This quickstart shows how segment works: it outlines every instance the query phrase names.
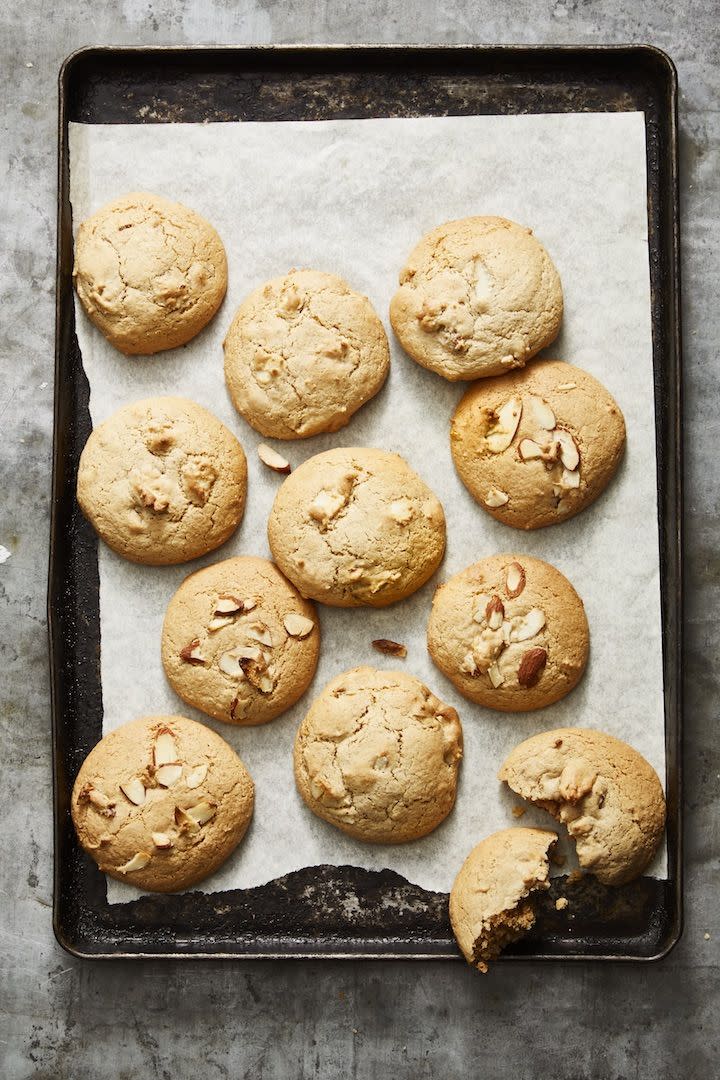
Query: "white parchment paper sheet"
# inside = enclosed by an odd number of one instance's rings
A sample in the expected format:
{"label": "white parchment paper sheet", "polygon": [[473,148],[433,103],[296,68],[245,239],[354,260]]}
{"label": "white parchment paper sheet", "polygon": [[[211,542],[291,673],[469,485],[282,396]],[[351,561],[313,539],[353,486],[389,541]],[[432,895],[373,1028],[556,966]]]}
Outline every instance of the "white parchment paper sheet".
{"label": "white parchment paper sheet", "polygon": [[[205,886],[208,891],[254,886],[305,866],[326,863],[393,869],[422,887],[447,891],[469,848],[490,831],[514,823],[511,797],[494,778],[502,758],[521,738],[566,723],[601,728],[634,744],[664,777],[664,736],[644,126],[642,114],[618,113],[199,125],[71,126],[71,194],[75,224],[125,191],[149,190],[189,204],[215,224],[229,252],[229,290],[223,307],[209,327],[186,347],[151,358],[125,358],[77,311],[78,336],[91,389],[90,408],[94,424],[135,399],[161,394],[187,395],[211,410],[239,436],[249,458],[249,498],[243,526],[223,549],[191,565],[157,569],[129,564],[100,544],[100,593],[104,730],[147,713],[180,712],[212,724],[240,753],[257,783],[255,818],[243,846]],[[315,683],[297,707],[264,728],[244,729],[215,723],[185,706],[167,686],[160,661],[160,635],[166,604],[186,574],[201,565],[244,552],[267,556],[266,521],[280,478],[260,464],[255,453],[260,438],[236,415],[225,392],[221,342],[239,302],[257,285],[298,265],[337,273],[370,297],[389,331],[388,307],[403,260],[423,233],[443,221],[479,213],[503,215],[532,226],[558,267],[565,293],[564,329],[549,353],[594,373],[616,397],[628,421],[628,454],[610,490],[589,510],[563,525],[525,534],[495,522],[473,503],[451,467],[449,418],[464,389],[418,367],[393,343],[392,372],[386,388],[338,434],[277,445],[295,464],[333,445],[376,445],[402,454],[442,498],[448,521],[447,557],[436,578],[412,598],[383,611],[320,608],[323,650]],[[299,800],[292,777],[291,752],[295,731],[311,699],[332,676],[361,662],[411,671],[460,712],[466,750],[456,809],[428,838],[398,847],[364,846],[315,818]],[[543,711],[513,716],[484,710],[459,696],[426,656],[425,628],[434,587],[441,580],[483,556],[498,551],[528,552],[554,563],[572,580],[585,602],[591,630],[591,661],[583,682],[567,699]],[[410,651],[404,663],[373,652],[369,641],[380,636],[403,641]],[[138,895],[131,887],[108,880],[109,900],[120,903]],[[521,823],[551,820],[530,810]],[[652,871],[664,872],[664,855]]]}

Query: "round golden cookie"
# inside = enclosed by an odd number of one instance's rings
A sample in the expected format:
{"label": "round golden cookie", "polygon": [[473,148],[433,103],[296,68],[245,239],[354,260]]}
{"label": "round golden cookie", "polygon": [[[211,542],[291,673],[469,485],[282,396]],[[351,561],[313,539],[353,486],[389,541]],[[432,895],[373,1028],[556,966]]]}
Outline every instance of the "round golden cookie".
{"label": "round golden cookie", "polygon": [[272,563],[265,559],[247,556],[228,559],[188,575],[170,601],[164,621],[161,646],[163,666],[170,684],[184,701],[216,719],[233,724],[258,725],[274,719],[300,699],[314,676],[319,654],[320,632],[314,605],[303,598]]}
{"label": "round golden cookie", "polygon": [[399,277],[400,287],[391,301],[390,312],[391,323],[405,351],[418,363],[452,381],[478,378],[503,373],[522,365],[556,338],[562,318],[563,302],[560,278],[543,245],[532,235],[532,230],[500,217],[477,216],[445,223],[425,235],[413,250]]}
{"label": "round golden cookie", "polygon": [[554,832],[531,828],[517,827],[499,831],[487,837],[472,850],[463,864],[452,887],[449,900],[449,913],[454,936],[468,963],[487,973],[487,962],[497,958],[504,946],[519,939],[532,928],[536,920],[530,895],[534,892],[547,889],[550,883],[548,853],[558,840]]}
{"label": "round golden cookie", "polygon": [[181,563],[214,550],[228,539],[243,518],[247,485],[247,467],[244,451],[234,435],[214,416],[196,403],[182,398],[157,397],[124,406],[92,431],[80,457],[76,493],[81,510],[103,540],[117,553],[132,561],[153,565]]}
{"label": "round golden cookie", "polygon": [[561,361],[543,361],[511,374],[484,380],[469,388],[458,405],[451,424],[451,450],[458,475],[478,503],[497,520],[517,528],[533,529],[561,522],[583,510],[604,491],[621,461],[625,444],[625,422],[617,403],[598,381],[586,372]]}
{"label": "round golden cookie", "polygon": [[558,728],[529,738],[515,748],[502,765],[498,777],[520,796],[542,807],[567,827],[569,835],[575,840],[579,864],[606,885],[619,885],[638,877],[652,860],[662,837],[665,821],[665,798],[657,773],[641,754],[624,742],[600,731],[575,728]]}
{"label": "round golden cookie", "polygon": [[322,819],[361,841],[381,843],[401,843],[427,835],[443,821],[454,806],[462,747],[462,728],[456,711],[439,700],[424,684],[409,674],[359,667],[335,677],[316,699],[298,730],[294,752],[295,778],[299,792],[309,809]]}
{"label": "round golden cookie", "polygon": [[87,315],[116,349],[128,355],[149,355],[185,344],[211,320],[222,302],[227,286],[227,262],[223,244],[214,228],[195,211],[160,196],[146,193],[131,193],[107,205],[79,225],[75,245],[75,263],[73,273],[77,294]]}
{"label": "round golden cookie", "polygon": [[150,716],[135,720],[105,735],[86,758],[78,774],[71,797],[71,814],[80,843],[103,872],[147,891],[166,892],[187,889],[212,873],[227,859],[243,837],[253,814],[254,783],[239,757],[223,739],[207,727],[180,716]]}
{"label": "round golden cookie", "polygon": [[311,457],[289,475],[278,490],[268,522],[269,544],[276,563],[303,595],[332,606],[353,607],[364,605],[381,608],[414,593],[430,578],[443,558],[445,543],[445,520],[442,507],[435,495],[399,455],[375,449],[361,448],[336,448]]}
{"label": "round golden cookie", "polygon": [[357,410],[380,390],[389,372],[390,355],[386,333],[368,298],[351,290],[342,278],[314,270],[294,270],[259,287],[239,307],[225,340],[225,376],[232,403],[249,424],[264,436],[282,439],[306,438],[324,432],[334,432],[346,425]]}
{"label": "round golden cookie", "polygon": [[589,629],[582,601],[564,574],[542,560],[525,555],[506,554],[487,557],[452,577],[436,591],[427,628],[428,649],[434,662],[464,696],[484,706],[506,712],[540,709],[561,699],[575,687],[585,670],[589,651]]}

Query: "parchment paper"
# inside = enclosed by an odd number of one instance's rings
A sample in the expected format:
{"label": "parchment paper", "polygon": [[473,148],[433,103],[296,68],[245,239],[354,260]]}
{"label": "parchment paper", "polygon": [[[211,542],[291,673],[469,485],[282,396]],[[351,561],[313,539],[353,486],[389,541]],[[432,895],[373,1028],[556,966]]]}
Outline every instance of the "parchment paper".
{"label": "parchment paper", "polygon": [[[147,713],[179,712],[210,724],[238,750],[257,783],[254,823],[238,852],[204,885],[207,891],[254,886],[304,866],[329,863],[393,869],[421,887],[447,891],[468,850],[487,833],[516,822],[510,811],[516,801],[494,777],[507,751],[528,735],[566,723],[601,728],[634,744],[664,777],[664,736],[644,124],[642,114],[617,113],[200,125],[71,126],[71,194],[75,224],[127,190],[149,190],[186,203],[211,220],[224,240],[229,257],[229,289],[224,305],[211,325],[187,347],[150,358],[126,358],[110,347],[77,306],[78,337],[91,390],[90,407],[94,425],[134,399],[161,394],[187,395],[211,410],[239,436],[249,459],[249,498],[244,524],[223,549],[190,565],[159,569],[132,565],[99,544],[104,731]],[[437,576],[412,598],[382,611],[321,608],[322,654],[314,685],[296,708],[263,728],[245,729],[215,723],[179,701],[165,681],[160,659],[161,626],[168,601],[188,571],[242,552],[267,556],[266,519],[281,478],[260,464],[255,453],[260,437],[235,413],[225,392],[221,342],[237,306],[252,288],[296,265],[337,273],[370,297],[389,331],[388,308],[404,258],[422,234],[443,221],[479,213],[499,214],[532,226],[558,267],[566,296],[563,331],[548,353],[584,367],[607,385],[625,413],[628,431],[627,457],[611,487],[593,507],[568,523],[526,534],[496,523],[474,503],[455,475],[449,449],[449,419],[464,389],[418,367],[392,342],[392,372],[386,388],[338,434],[276,445],[295,464],[333,445],[369,445],[400,452],[444,502],[448,528],[447,556]],[[333,675],[362,662],[412,671],[458,710],[464,725],[465,753],[456,808],[440,828],[419,842],[391,847],[362,845],[315,818],[303,805],[294,787],[290,754],[296,729],[310,701]],[[591,629],[591,662],[582,684],[565,700],[542,711],[514,716],[491,712],[464,700],[428,660],[424,633],[435,584],[486,554],[512,550],[551,561],[571,579],[584,599]],[[378,655],[369,643],[380,636],[405,642],[409,651],[405,662]],[[108,899],[118,903],[135,898],[136,890],[108,879]],[[521,823],[550,822],[548,815],[529,809]],[[664,873],[664,854],[651,872]]]}

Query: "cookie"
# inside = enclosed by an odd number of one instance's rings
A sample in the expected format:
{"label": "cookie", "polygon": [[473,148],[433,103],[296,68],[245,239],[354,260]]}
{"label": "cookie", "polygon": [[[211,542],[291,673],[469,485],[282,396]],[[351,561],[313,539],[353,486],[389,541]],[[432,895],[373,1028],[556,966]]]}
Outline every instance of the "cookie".
{"label": "cookie", "polygon": [[665,798],[657,773],[641,754],[625,743],[600,731],[575,728],[559,728],[529,738],[514,749],[502,765],[497,776],[519,795],[548,811],[567,827],[569,835],[575,840],[579,865],[607,885],[619,885],[638,877],[652,860],[663,834],[665,821]]}
{"label": "cookie", "polygon": [[415,592],[431,577],[443,557],[445,544],[445,520],[442,506],[430,489],[399,455],[375,449],[359,448],[336,448],[311,457],[289,475],[279,489],[269,518],[268,535],[273,557],[284,574],[299,588],[301,594],[329,605],[343,607],[367,606],[384,607]]}
{"label": "cookie", "polygon": [[606,389],[588,373],[561,361],[544,361],[509,374],[480,381],[468,389],[456,409],[451,426],[451,450],[457,473],[476,501],[497,520],[517,528],[533,529],[561,522],[583,510],[605,490],[622,459],[625,443],[625,424],[621,410]]}
{"label": "cookie", "polygon": [[319,654],[320,632],[314,605],[302,597],[273,564],[265,559],[247,556],[228,559],[195,572],[185,579],[168,605],[162,633],[162,661],[169,683],[184,701],[219,721],[242,725],[259,725],[274,719],[300,699],[314,676]]}
{"label": "cookie", "polygon": [[80,844],[105,873],[147,891],[168,892],[189,888],[215,871],[227,859],[243,837],[253,814],[254,784],[242,761],[222,738],[203,725],[180,716],[150,716],[135,720],[105,735],[84,760],[72,790],[71,813]]}
{"label": "cookie", "polygon": [[76,493],[81,510],[103,540],[117,553],[132,561],[153,565],[181,563],[214,550],[228,539],[243,518],[247,484],[247,467],[244,451],[232,433],[212,414],[190,400],[160,396],[124,406],[93,430],[80,457]]}
{"label": "cookie", "polygon": [[451,811],[455,802],[459,766],[462,755],[462,729],[456,711],[439,700],[424,684],[409,674],[359,667],[334,678],[316,699],[298,730],[294,752],[295,780],[304,802],[317,816],[359,840],[378,843],[399,843],[420,838],[435,829]]}
{"label": "cookie", "polygon": [[391,323],[403,348],[416,362],[452,381],[472,379],[505,373],[522,365],[556,338],[562,318],[563,302],[560,278],[543,245],[532,235],[532,230],[500,217],[471,217],[446,223],[425,235],[412,252],[399,277],[400,288],[393,297],[390,309]]}
{"label": "cookie", "polygon": [[77,293],[85,312],[112,345],[126,355],[152,354],[186,344],[211,320],[223,300],[227,285],[227,262],[223,244],[214,228],[195,211],[162,197],[146,193],[131,193],[109,204],[80,224],[76,238],[73,276]]}
{"label": "cookie", "polygon": [[449,905],[450,920],[455,938],[468,963],[487,973],[489,961],[496,959],[505,946],[521,938],[531,929],[536,921],[530,894],[549,888],[549,852],[557,841],[556,833],[532,828],[509,828],[492,834],[478,844],[467,857],[456,878],[450,894]]}
{"label": "cookie", "polygon": [[356,411],[379,391],[388,375],[390,358],[386,333],[368,298],[353,291],[340,277],[314,270],[294,270],[259,287],[240,305],[225,340],[225,378],[232,402],[248,423],[264,436],[282,439],[304,438],[344,428]]}
{"label": "cookie", "polygon": [[506,712],[540,709],[561,699],[575,687],[585,670],[589,649],[589,630],[582,600],[562,573],[546,562],[526,555],[505,554],[488,557],[455,575],[435,592],[428,627],[428,648],[433,661],[465,697],[484,706]]}

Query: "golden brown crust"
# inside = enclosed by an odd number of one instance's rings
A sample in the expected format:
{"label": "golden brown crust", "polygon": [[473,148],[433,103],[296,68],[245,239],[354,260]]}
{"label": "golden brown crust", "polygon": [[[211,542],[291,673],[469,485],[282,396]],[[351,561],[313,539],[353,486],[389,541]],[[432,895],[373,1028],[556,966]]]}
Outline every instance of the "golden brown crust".
{"label": "golden brown crust", "polygon": [[435,495],[399,455],[369,448],[335,448],[310,458],[288,476],[279,489],[268,522],[269,544],[276,563],[303,595],[333,606],[352,607],[367,605],[380,608],[412,594],[432,576],[443,557],[445,544],[445,520],[442,507]]}
{"label": "golden brown crust", "polygon": [[254,784],[244,765],[229,745],[209,728],[181,716],[151,716],[132,721],[109,733],[94,747],[79,770],[71,798],[71,813],[80,843],[105,873],[148,891],[167,892],[189,888],[212,873],[228,858],[246,832],[253,812]]}
{"label": "golden brown crust", "polygon": [[225,376],[230,396],[238,412],[263,436],[284,439],[306,438],[322,432],[335,432],[347,424],[357,410],[379,391],[386,379],[391,361],[386,333],[368,298],[351,290],[345,281],[333,275],[308,269],[294,270],[255,289],[240,306],[225,339]]}
{"label": "golden brown crust", "polygon": [[215,229],[195,211],[160,196],[144,193],[131,193],[107,205],[79,225],[75,246],[75,264],[73,274],[78,296],[88,317],[114,346],[127,355],[147,355],[182,345],[195,336],[212,318],[220,306],[227,287],[227,263],[223,245]]}
{"label": "golden brown crust", "polygon": [[416,678],[405,673],[380,671],[362,666],[338,676],[327,685],[311,707],[297,733],[294,752],[295,779],[302,798],[313,813],[357,839],[368,842],[401,843],[426,835],[442,822],[454,806],[462,745],[462,729],[456,711],[443,703]]}
{"label": "golden brown crust", "polygon": [[557,569],[541,560],[522,554],[492,555],[457,574],[436,590],[428,625],[428,648],[433,661],[465,697],[487,707],[510,712],[539,709],[561,699],[577,685],[586,667],[589,650],[589,630],[583,603],[569,581]]}
{"label": "golden brown crust", "polygon": [[477,502],[497,520],[520,529],[533,529],[561,522],[583,510],[605,490],[621,461],[625,444],[625,424],[620,408],[604,387],[586,372],[561,361],[542,360],[504,376],[482,380],[469,388],[458,405],[451,424],[451,451],[458,474]]}
{"label": "golden brown crust", "polygon": [[557,336],[562,316],[563,301],[559,276],[544,248],[529,229],[501,217],[471,217],[442,224],[423,237],[412,252],[399,276],[400,287],[391,301],[390,320],[403,347],[414,360],[450,380],[472,379],[505,373],[524,364]]}
{"label": "golden brown crust", "polygon": [[160,397],[139,401],[120,409],[92,431],[80,458],[76,493],[80,508],[104,541],[119,554],[133,561],[155,566],[185,562],[217,548],[234,532],[243,516],[247,483],[247,464],[241,444],[216,417],[192,401],[180,398]]}
{"label": "golden brown crust", "polygon": [[247,726],[268,723],[293,705],[305,692],[315,673],[320,647],[320,628],[314,604],[304,599],[272,563],[264,559],[246,556],[226,560],[197,571],[186,578],[170,601],[165,618],[162,637],[162,659],[166,675],[174,690],[188,703],[220,721]]}
{"label": "golden brown crust", "polygon": [[600,731],[576,728],[559,728],[531,737],[515,748],[504,762],[498,774],[516,793],[548,810],[564,825],[575,842],[580,866],[591,872],[604,884],[620,885],[640,875],[654,856],[663,834],[665,819],[665,802],[661,783],[654,769],[635,749],[622,741]]}

